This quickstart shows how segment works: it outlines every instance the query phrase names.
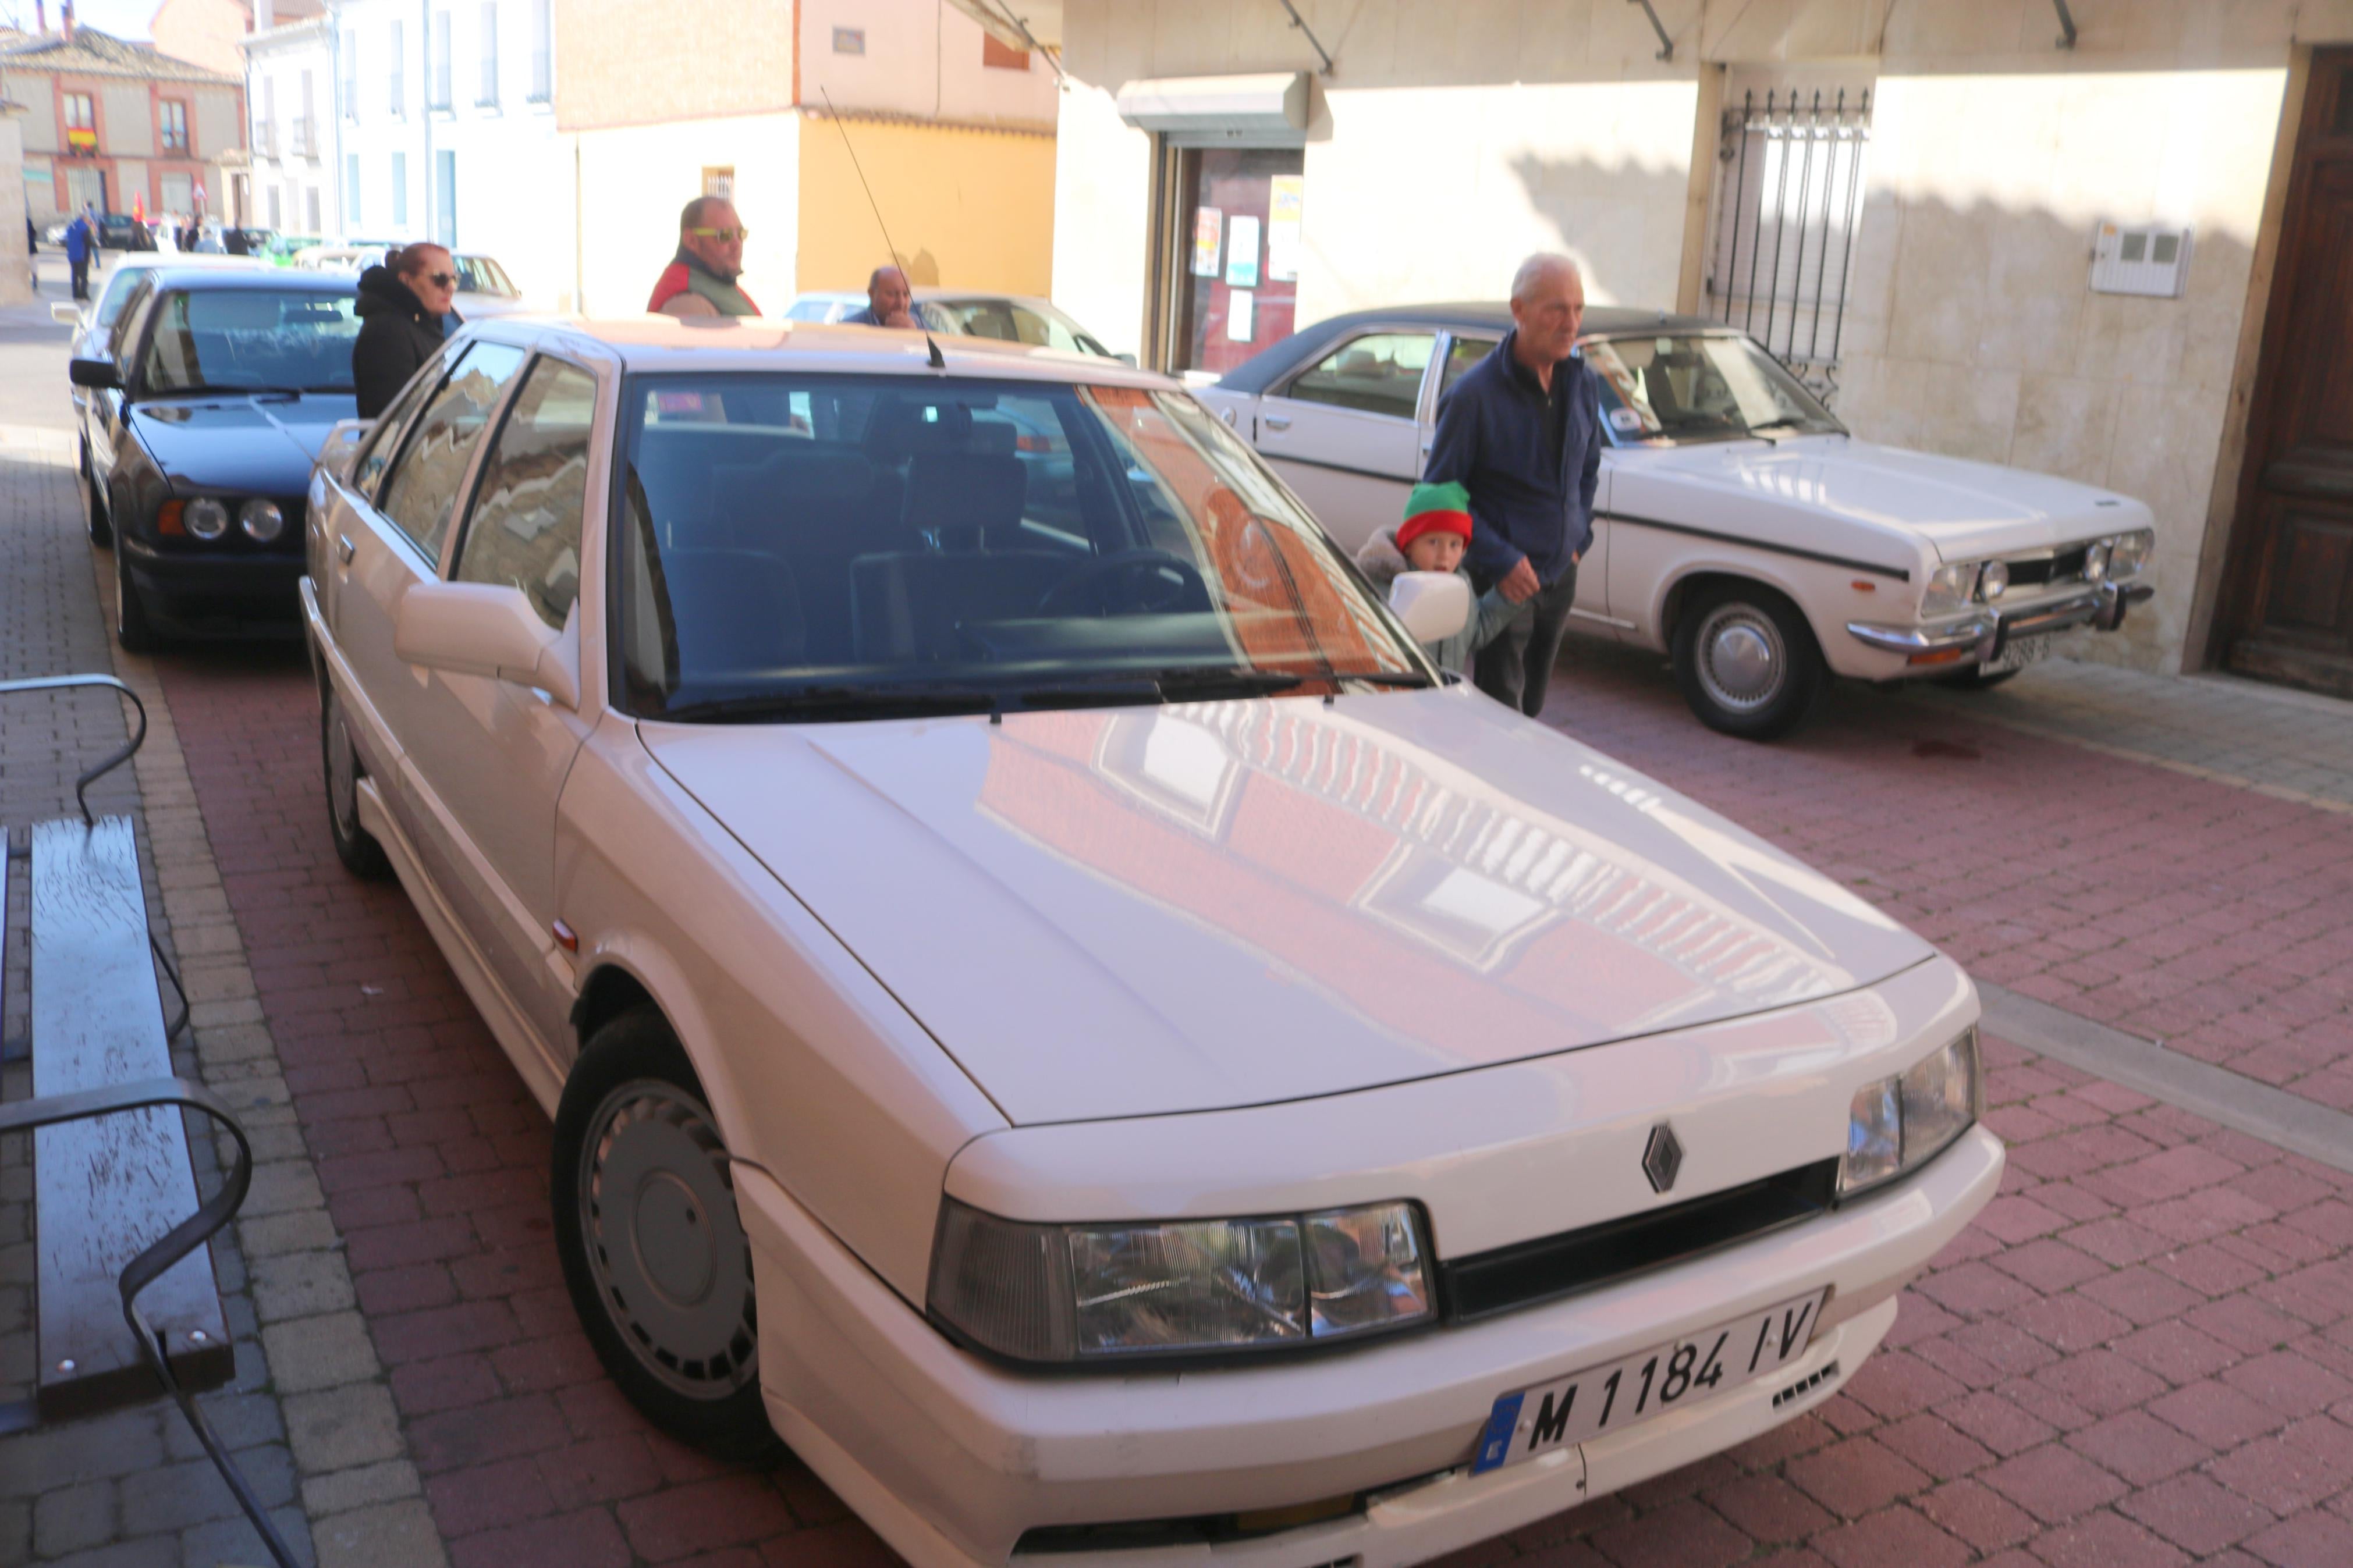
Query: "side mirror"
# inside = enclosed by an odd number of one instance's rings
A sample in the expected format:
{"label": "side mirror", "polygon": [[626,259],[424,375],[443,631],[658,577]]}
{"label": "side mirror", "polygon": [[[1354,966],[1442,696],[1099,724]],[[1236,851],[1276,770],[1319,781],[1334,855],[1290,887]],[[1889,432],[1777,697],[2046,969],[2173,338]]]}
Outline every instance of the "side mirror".
{"label": "side mirror", "polygon": [[71,384],[78,386],[101,389],[119,388],[121,384],[117,368],[111,361],[100,359],[75,359],[69,362],[69,374]]}
{"label": "side mirror", "polygon": [[417,583],[402,597],[395,613],[394,650],[402,660],[426,668],[490,677],[543,689],[558,706],[577,710],[576,645],[569,634],[550,629],[519,590],[510,586],[432,581]]}
{"label": "side mirror", "polygon": [[373,421],[354,417],[340,421],[333,425],[322,441],[316,458],[317,465],[340,480],[348,479],[357,456],[360,444],[373,426]]}
{"label": "side mirror", "polygon": [[1389,604],[1416,641],[1430,645],[1459,635],[1469,622],[1473,604],[1468,582],[1457,574],[1408,571],[1394,579]]}
{"label": "side mirror", "polygon": [[1132,368],[1137,367],[1138,363],[1137,356],[1132,353],[1118,353],[1112,356],[1118,362]]}
{"label": "side mirror", "polygon": [[50,306],[50,313],[54,322],[69,327],[79,327],[81,320],[81,308],[78,303],[68,301],[53,301]]}

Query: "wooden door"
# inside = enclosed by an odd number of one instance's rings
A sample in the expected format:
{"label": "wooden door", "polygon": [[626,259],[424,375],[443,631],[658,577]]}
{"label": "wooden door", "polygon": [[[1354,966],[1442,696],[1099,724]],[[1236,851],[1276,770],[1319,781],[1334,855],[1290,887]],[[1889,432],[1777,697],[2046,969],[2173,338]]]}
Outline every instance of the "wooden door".
{"label": "wooden door", "polygon": [[2221,632],[2225,664],[2242,673],[2353,697],[2353,51],[2335,50],[2316,56],[2299,135],[2249,440]]}

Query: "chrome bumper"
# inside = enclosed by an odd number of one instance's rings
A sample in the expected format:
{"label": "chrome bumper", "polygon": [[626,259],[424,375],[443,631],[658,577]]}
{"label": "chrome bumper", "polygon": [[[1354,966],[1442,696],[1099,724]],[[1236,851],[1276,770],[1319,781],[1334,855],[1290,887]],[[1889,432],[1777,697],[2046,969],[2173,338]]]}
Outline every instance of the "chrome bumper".
{"label": "chrome bumper", "polygon": [[1929,664],[1957,663],[1973,650],[1978,662],[1998,660],[2011,638],[2055,632],[2088,625],[2100,631],[2114,631],[2123,624],[2128,607],[2153,596],[2153,586],[2137,583],[2106,583],[2063,599],[2011,612],[1995,609],[1954,625],[1934,628],[1894,626],[1865,622],[1848,623],[1846,630],[1859,641],[1874,649],[1905,656],[1909,662]]}

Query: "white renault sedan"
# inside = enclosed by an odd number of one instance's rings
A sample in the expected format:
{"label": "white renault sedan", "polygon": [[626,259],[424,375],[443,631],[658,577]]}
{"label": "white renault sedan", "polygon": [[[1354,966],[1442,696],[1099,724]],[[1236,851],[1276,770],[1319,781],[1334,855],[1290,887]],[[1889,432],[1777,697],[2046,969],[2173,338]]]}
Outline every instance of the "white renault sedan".
{"label": "white renault sedan", "polygon": [[[2080,627],[2112,632],[2153,589],[2139,580],[2154,544],[2152,514],[2141,501],[2061,479],[1860,441],[1751,337],[1721,322],[1621,307],[1588,310],[1580,351],[1599,376],[1605,441],[1591,547],[1580,566],[1572,629],[1670,654],[1679,685],[1694,715],[1717,731],[1764,740],[1800,722],[1831,674],[1879,682],[1927,677],[1978,689],[2003,681]],[[1512,324],[1507,306],[1466,304],[1373,310],[1330,319],[1272,346],[1198,393],[1232,429],[1250,441],[1349,551],[1397,521],[1430,447],[1440,402],[1458,376],[1494,350]]]}
{"label": "white renault sedan", "polygon": [[314,474],[305,592],[334,842],[354,872],[395,871],[555,1129],[552,1206],[566,1279],[604,1365],[655,1422],[719,1452],[752,1456],[780,1437],[914,1563],[1417,1563],[1742,1442],[1830,1397],[1890,1329],[1900,1290],[1995,1193],[2004,1154],[1978,1120],[1978,999],[1958,967],[1872,908],[1715,814],[1440,675],[1416,646],[1466,605],[1443,578],[1403,617],[1377,599],[1250,449],[1175,384],[1102,359],[870,329],[656,319],[616,324],[493,320],[463,329],[366,435]]}

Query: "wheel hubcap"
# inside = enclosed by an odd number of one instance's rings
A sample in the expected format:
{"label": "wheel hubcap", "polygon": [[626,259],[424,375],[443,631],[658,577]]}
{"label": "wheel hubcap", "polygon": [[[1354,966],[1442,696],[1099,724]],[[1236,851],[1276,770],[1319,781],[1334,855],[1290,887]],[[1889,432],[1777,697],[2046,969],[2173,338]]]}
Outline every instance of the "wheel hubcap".
{"label": "wheel hubcap", "polygon": [[1786,651],[1778,629],[1768,616],[1752,605],[1736,603],[1719,606],[1710,613],[1697,636],[1698,672],[1704,690],[1720,706],[1737,711],[1752,711],[1770,702],[1782,688],[1787,669]]}
{"label": "wheel hubcap", "polygon": [[756,1378],[756,1332],[748,1243],[738,1219],[724,1148],[702,1107],[681,1089],[657,1079],[622,1085],[598,1106],[583,1154],[580,1225],[605,1310],[642,1366],[669,1387],[697,1399],[724,1399]]}
{"label": "wheel hubcap", "polygon": [[327,763],[331,809],[338,828],[347,836],[356,830],[356,791],[357,767],[339,699],[330,698],[328,709]]}

